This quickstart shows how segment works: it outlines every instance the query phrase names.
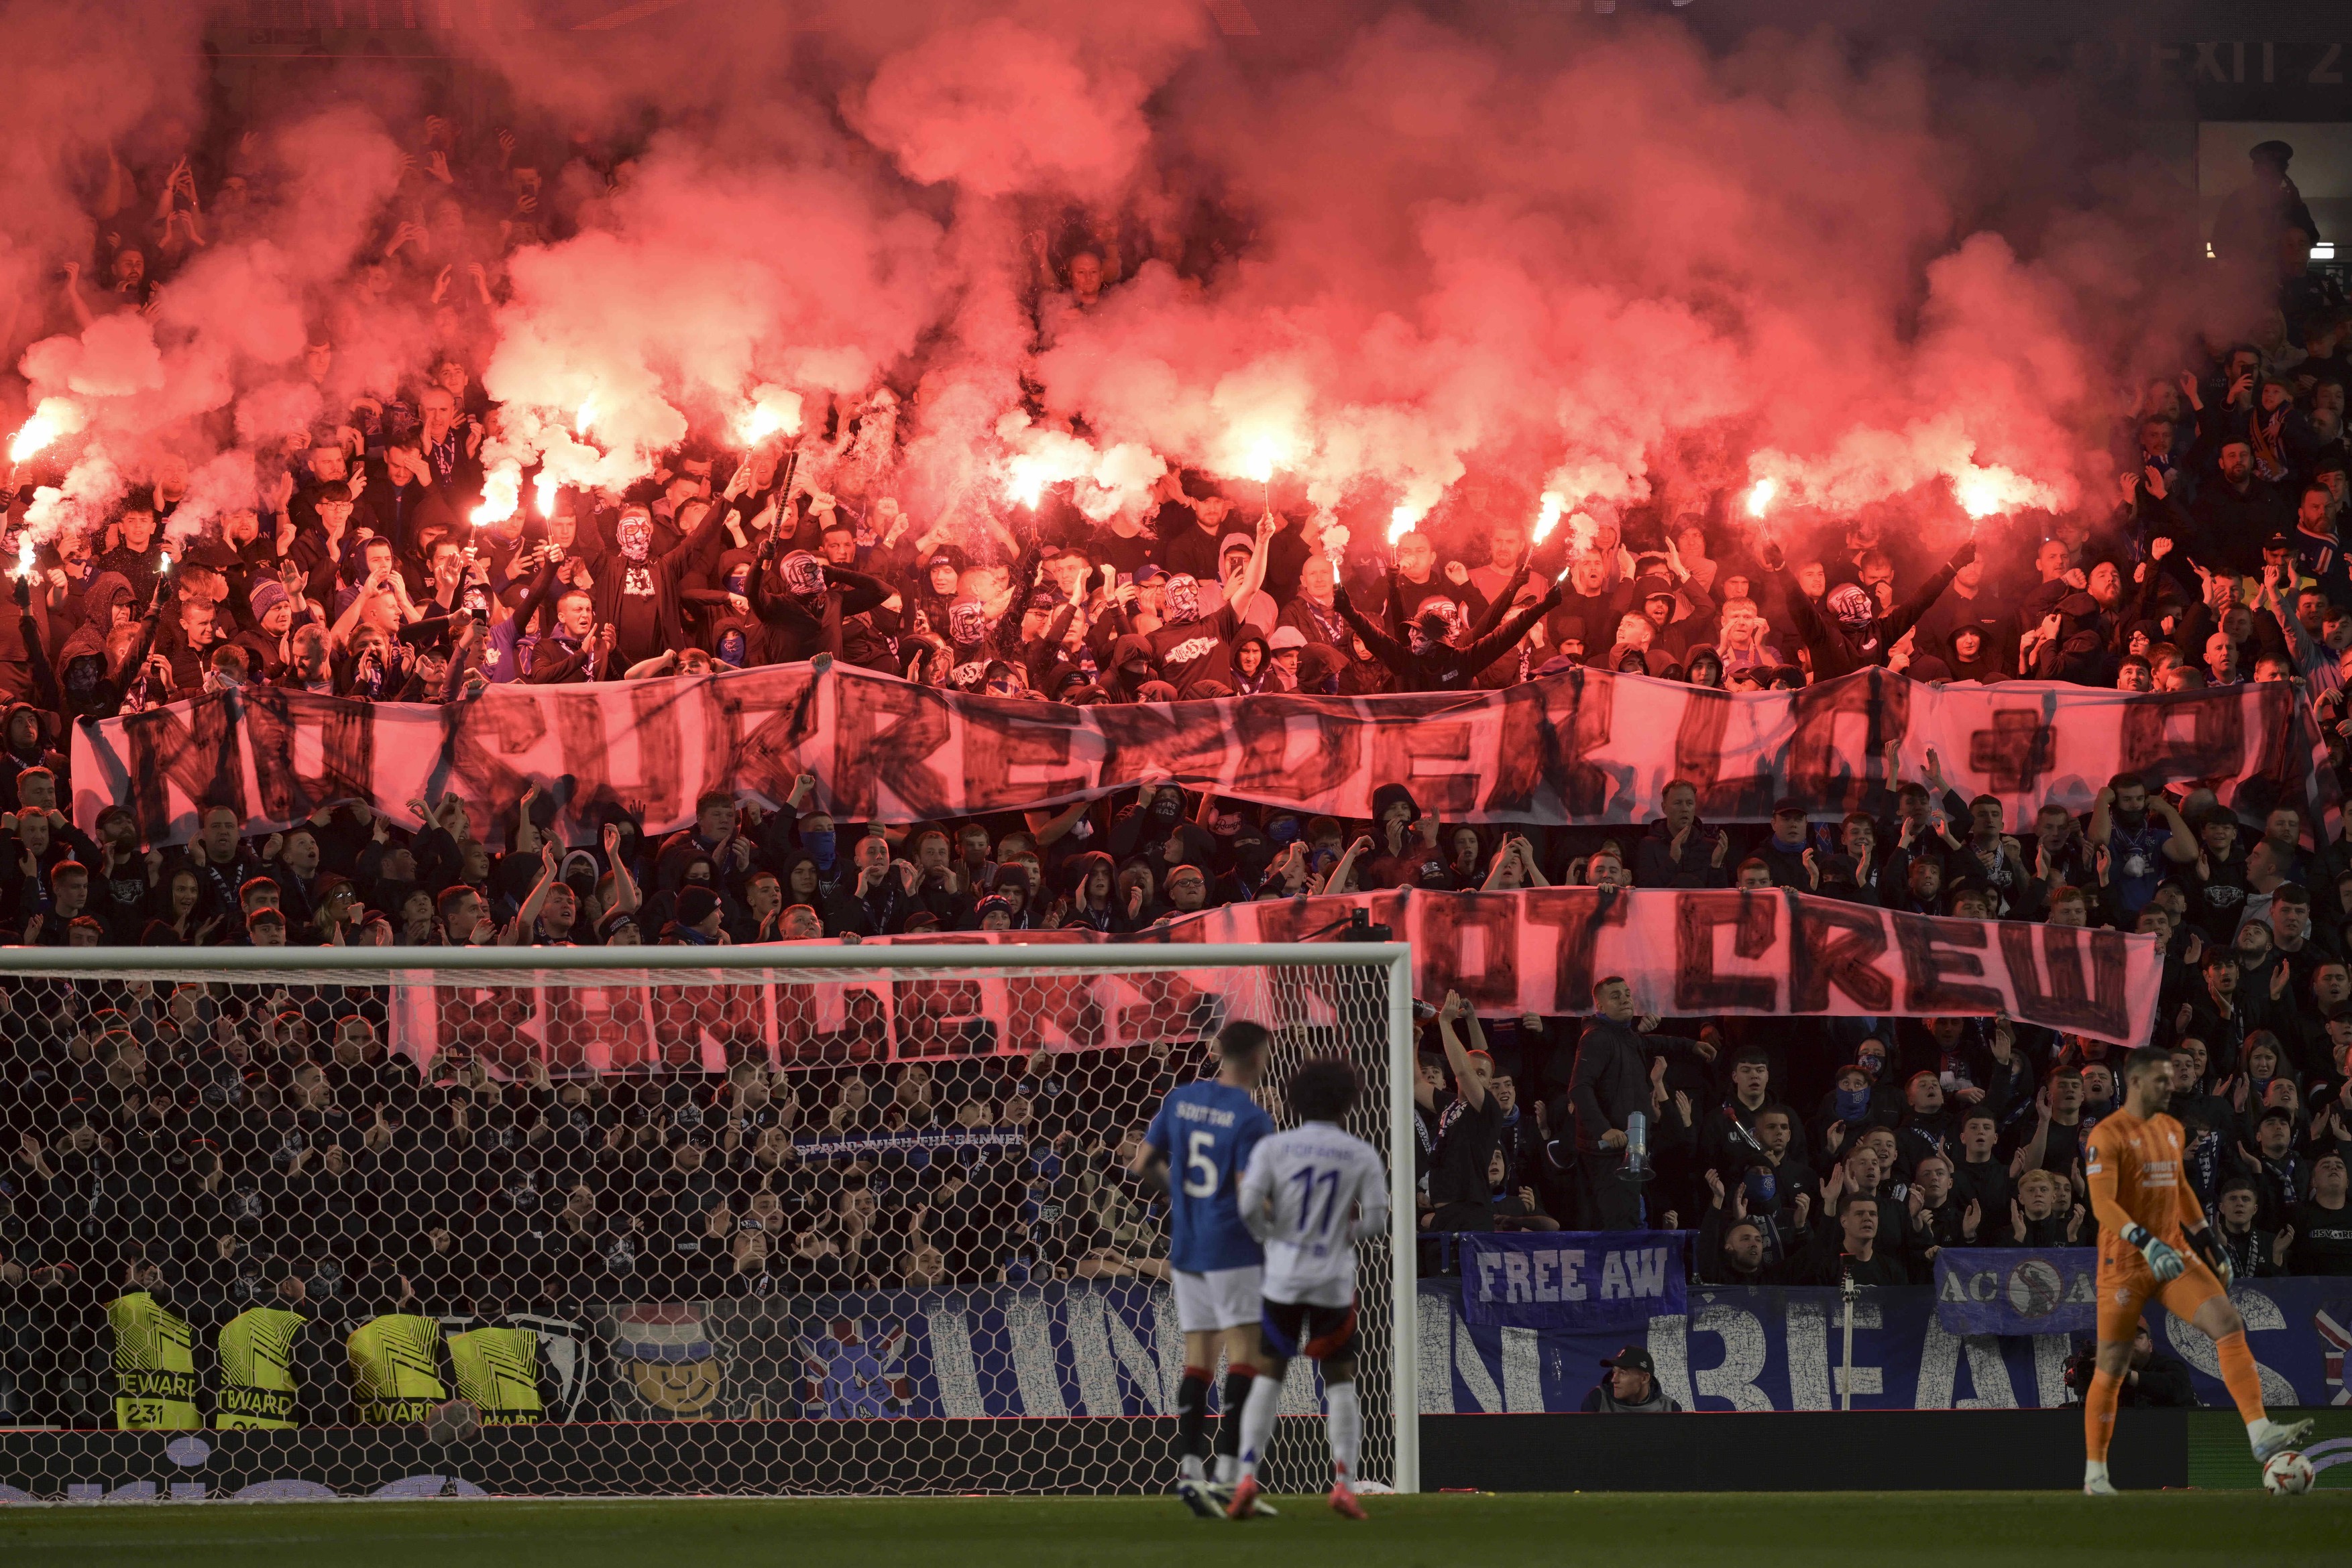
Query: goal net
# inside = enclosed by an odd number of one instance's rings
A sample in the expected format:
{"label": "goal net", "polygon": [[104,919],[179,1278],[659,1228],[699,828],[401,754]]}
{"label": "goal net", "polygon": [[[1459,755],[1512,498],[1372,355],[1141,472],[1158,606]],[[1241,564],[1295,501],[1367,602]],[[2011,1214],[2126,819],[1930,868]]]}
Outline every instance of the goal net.
{"label": "goal net", "polygon": [[[690,949],[231,950],[44,952],[0,984],[0,1087],[14,1181],[0,1203],[10,1302],[0,1348],[0,1498],[716,1492],[1164,1491],[1173,1479],[1174,1402],[1185,1358],[1167,1277],[1166,1202],[1127,1173],[1135,1146],[1167,1091],[1210,1070],[1216,1029],[1247,1018],[1274,1034],[1263,1102],[1283,1126],[1287,1078],[1310,1055],[1344,1054],[1366,1082],[1351,1129],[1391,1158],[1396,1231],[1360,1249],[1364,1479],[1414,1487],[1412,1183],[1409,973],[1397,945],[1093,946],[1045,942]],[[1328,1484],[1322,1422],[1282,1421],[1266,1464],[1276,1490]],[[1315,1369],[1298,1363],[1285,1385],[1286,1415],[1320,1411]]]}

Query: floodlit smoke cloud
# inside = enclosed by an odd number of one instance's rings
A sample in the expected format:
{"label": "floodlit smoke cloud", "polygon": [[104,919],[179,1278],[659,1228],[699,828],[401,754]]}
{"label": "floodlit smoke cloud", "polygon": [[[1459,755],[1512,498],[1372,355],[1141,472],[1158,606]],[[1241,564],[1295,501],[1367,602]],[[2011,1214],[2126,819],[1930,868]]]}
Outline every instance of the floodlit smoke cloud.
{"label": "floodlit smoke cloud", "polygon": [[[2075,105],[1898,57],[1857,68],[1833,39],[1759,35],[1720,58],[1671,21],[1481,18],[1475,31],[1400,10],[1295,44],[1275,68],[1226,49],[1192,6],[1097,7],[1075,0],[839,7],[827,32],[798,35],[785,11],[718,8],[693,24],[555,51],[526,35],[467,33],[464,47],[576,146],[532,153],[576,234],[507,260],[507,295],[470,337],[415,304],[355,309],[351,279],[383,239],[400,143],[377,112],[333,107],[269,127],[255,156],[256,206],[172,279],[152,316],[114,315],[20,351],[21,393],[75,400],[71,500],[100,509],[169,452],[204,476],[202,516],[268,480],[268,450],[361,392],[383,397],[457,351],[507,406],[487,455],[499,510],[519,500],[523,474],[611,489],[687,437],[737,446],[761,387],[791,388],[814,428],[887,381],[908,397],[895,491],[913,513],[975,528],[1062,485],[1087,517],[1132,512],[1169,464],[1272,481],[1284,500],[1408,517],[1523,508],[1578,515],[1654,505],[1670,517],[1769,481],[1772,509],[1900,502],[1924,521],[2074,504],[2095,492],[2113,387],[2226,304],[2209,280],[2153,263],[2161,180],[2106,155]],[[0,23],[0,43],[89,58],[5,114],[1,181],[27,216],[0,260],[18,274],[87,252],[89,159],[195,100],[185,27],[139,36]],[[1047,300],[1039,345],[1024,292],[1045,241],[1073,213],[1167,257],[1144,260],[1088,310]],[[571,154],[597,138],[628,142],[612,188]],[[336,363],[323,388],[302,370],[305,343],[326,333]]]}
{"label": "floodlit smoke cloud", "polygon": [[66,398],[82,421],[83,449],[44,517],[88,522],[159,470],[194,467],[202,477],[173,516],[173,535],[188,536],[223,510],[255,504],[256,450],[307,428],[324,403],[317,387],[288,378],[310,341],[312,298],[346,276],[400,174],[400,151],[381,126],[362,112],[336,108],[285,125],[255,142],[252,173],[271,194],[187,259],[145,310],[101,314],[78,332],[52,336],[30,344],[17,366],[32,398]]}

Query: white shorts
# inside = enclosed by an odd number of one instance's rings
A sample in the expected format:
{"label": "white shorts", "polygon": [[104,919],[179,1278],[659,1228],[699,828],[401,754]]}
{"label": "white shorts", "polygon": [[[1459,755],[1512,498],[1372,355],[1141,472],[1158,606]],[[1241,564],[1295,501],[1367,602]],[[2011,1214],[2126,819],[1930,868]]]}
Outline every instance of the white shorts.
{"label": "white shorts", "polygon": [[1181,1331],[1190,1333],[1257,1325],[1261,1318],[1263,1269],[1260,1265],[1202,1273],[1171,1270]]}

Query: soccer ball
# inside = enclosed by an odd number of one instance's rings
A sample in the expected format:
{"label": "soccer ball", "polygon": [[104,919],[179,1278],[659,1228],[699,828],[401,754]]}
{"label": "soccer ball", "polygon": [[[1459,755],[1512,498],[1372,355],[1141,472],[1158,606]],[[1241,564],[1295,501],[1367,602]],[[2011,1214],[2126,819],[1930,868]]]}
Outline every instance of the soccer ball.
{"label": "soccer ball", "polygon": [[[470,1439],[478,1435],[480,1429],[478,1408],[471,1401],[455,1397],[435,1407],[425,1425],[427,1440],[436,1444],[446,1444]],[[2308,1467],[2305,1466],[2305,1485],[2308,1486]]]}
{"label": "soccer ball", "polygon": [[2266,1491],[2275,1496],[2299,1495],[2309,1490],[2314,1482],[2314,1468],[2302,1453],[2286,1450],[2272,1457],[2263,1466],[2263,1483]]}

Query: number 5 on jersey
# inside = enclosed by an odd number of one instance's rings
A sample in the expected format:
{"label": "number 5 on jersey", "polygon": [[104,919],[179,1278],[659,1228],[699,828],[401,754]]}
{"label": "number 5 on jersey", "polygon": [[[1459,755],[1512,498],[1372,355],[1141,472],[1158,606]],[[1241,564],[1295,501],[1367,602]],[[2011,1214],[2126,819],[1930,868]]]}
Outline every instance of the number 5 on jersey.
{"label": "number 5 on jersey", "polygon": [[1213,1158],[1216,1133],[1209,1130],[1196,1130],[1190,1132],[1187,1142],[1183,1191],[1188,1197],[1204,1198],[1214,1195],[1219,1186],[1219,1173]]}

